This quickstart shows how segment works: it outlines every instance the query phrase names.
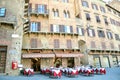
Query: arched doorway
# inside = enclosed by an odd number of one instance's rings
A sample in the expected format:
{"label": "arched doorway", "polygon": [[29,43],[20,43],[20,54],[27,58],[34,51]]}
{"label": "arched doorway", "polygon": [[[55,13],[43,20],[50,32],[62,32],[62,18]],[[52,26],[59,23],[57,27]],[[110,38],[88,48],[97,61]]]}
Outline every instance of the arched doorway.
{"label": "arched doorway", "polygon": [[73,68],[74,66],[74,58],[68,58],[68,62],[66,63],[68,63],[67,67]]}
{"label": "arched doorway", "polygon": [[87,48],[86,43],[84,40],[79,40],[78,42],[80,50],[81,50],[81,53],[85,53]]}
{"label": "arched doorway", "polygon": [[35,58],[31,59],[32,63],[32,67],[36,73],[37,72],[40,71],[40,58]]}
{"label": "arched doorway", "polygon": [[62,59],[60,58],[56,58],[55,63],[55,67],[57,67],[57,68],[61,66],[62,64]]}

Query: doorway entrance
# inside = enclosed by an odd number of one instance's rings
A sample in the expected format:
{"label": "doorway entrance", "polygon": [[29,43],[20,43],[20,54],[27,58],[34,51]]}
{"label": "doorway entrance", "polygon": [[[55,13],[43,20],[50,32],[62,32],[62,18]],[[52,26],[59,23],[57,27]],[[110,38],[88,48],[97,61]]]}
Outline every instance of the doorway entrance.
{"label": "doorway entrance", "polygon": [[94,66],[97,67],[101,67],[100,58],[101,57],[94,57]]}
{"label": "doorway entrance", "polygon": [[68,58],[68,62],[66,63],[68,63],[68,67],[73,68],[74,66],[74,58]]}
{"label": "doorway entrance", "polygon": [[6,61],[7,47],[6,46],[0,46],[0,73],[5,73],[5,69]]}
{"label": "doorway entrance", "polygon": [[40,70],[40,58],[34,58],[30,61],[32,61],[32,68],[33,68],[35,72],[39,72]]}

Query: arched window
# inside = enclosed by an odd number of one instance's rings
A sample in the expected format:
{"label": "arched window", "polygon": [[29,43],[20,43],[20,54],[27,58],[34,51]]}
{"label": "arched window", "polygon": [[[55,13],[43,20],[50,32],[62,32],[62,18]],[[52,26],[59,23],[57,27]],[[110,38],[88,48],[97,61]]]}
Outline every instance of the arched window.
{"label": "arched window", "polygon": [[66,18],[70,18],[70,15],[69,11],[65,11],[64,9],[64,17]]}
{"label": "arched window", "polygon": [[54,18],[55,17],[59,17],[59,13],[58,9],[53,9]]}

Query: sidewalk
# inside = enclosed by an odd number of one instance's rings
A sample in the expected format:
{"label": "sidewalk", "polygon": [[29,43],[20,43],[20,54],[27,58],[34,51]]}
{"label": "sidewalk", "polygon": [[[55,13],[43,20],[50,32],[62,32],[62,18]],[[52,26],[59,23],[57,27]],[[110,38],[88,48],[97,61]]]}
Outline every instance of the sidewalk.
{"label": "sidewalk", "polygon": [[78,77],[72,78],[67,77],[63,75],[60,79],[54,79],[48,77],[50,76],[46,75],[36,74],[32,76],[22,76],[24,75],[16,76],[2,76],[1,74],[0,79],[1,80],[120,80],[120,67],[115,67],[117,68],[107,68],[106,71],[107,69],[107,74],[105,75],[101,75],[87,76],[78,75]]}

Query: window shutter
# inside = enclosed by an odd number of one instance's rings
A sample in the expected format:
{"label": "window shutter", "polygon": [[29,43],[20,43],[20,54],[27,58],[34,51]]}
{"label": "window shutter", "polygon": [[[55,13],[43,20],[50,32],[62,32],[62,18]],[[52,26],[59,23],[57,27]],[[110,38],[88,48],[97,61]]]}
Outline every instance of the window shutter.
{"label": "window shutter", "polygon": [[65,32],[64,25],[60,25],[59,27],[60,31],[61,32]]}
{"label": "window shutter", "polygon": [[33,22],[30,22],[28,27],[28,31],[31,31],[31,23]]}
{"label": "window shutter", "polygon": [[76,31],[77,29],[77,34],[79,34],[79,28],[77,26]]}
{"label": "window shutter", "polygon": [[112,33],[110,32],[111,39],[113,39]]}
{"label": "window shutter", "polygon": [[62,32],[62,25],[60,25],[59,28],[60,32]]}
{"label": "window shutter", "polygon": [[89,31],[89,29],[87,29],[88,36],[90,36]]}
{"label": "window shutter", "polygon": [[105,34],[103,30],[102,33],[102,37],[105,37]]}
{"label": "window shutter", "polygon": [[70,26],[70,32],[73,33],[73,28],[74,27]]}
{"label": "window shutter", "polygon": [[41,30],[41,26],[40,22],[36,23],[38,24],[38,28],[37,26],[39,32]]}
{"label": "window shutter", "polygon": [[51,32],[53,32],[53,24],[51,24],[50,29]]}
{"label": "window shutter", "polygon": [[30,42],[31,44],[31,48],[37,48],[37,39],[33,38],[32,38]]}
{"label": "window shutter", "polygon": [[106,45],[105,42],[101,42],[102,48],[102,49],[106,49]]}
{"label": "window shutter", "polygon": [[96,30],[92,29],[93,36],[95,36],[95,31]]}
{"label": "window shutter", "polygon": [[84,35],[84,29],[82,28],[81,27],[82,31],[82,35]]}
{"label": "window shutter", "polygon": [[59,48],[59,39],[55,39],[54,42],[54,48]]}
{"label": "window shutter", "polygon": [[47,12],[47,5],[44,5],[44,10],[46,14]]}
{"label": "window shutter", "polygon": [[71,40],[67,40],[67,48],[72,48],[72,45]]}
{"label": "window shutter", "polygon": [[32,3],[29,3],[29,12],[32,12]]}
{"label": "window shutter", "polygon": [[38,4],[35,4],[35,11],[38,12]]}
{"label": "window shutter", "polygon": [[91,48],[96,48],[95,41],[91,41]]}
{"label": "window shutter", "polygon": [[114,49],[114,44],[112,43],[110,43],[111,49]]}
{"label": "window shutter", "polygon": [[109,32],[106,32],[108,38],[109,40]]}
{"label": "window shutter", "polygon": [[65,32],[65,27],[66,26],[62,25],[62,32]]}

